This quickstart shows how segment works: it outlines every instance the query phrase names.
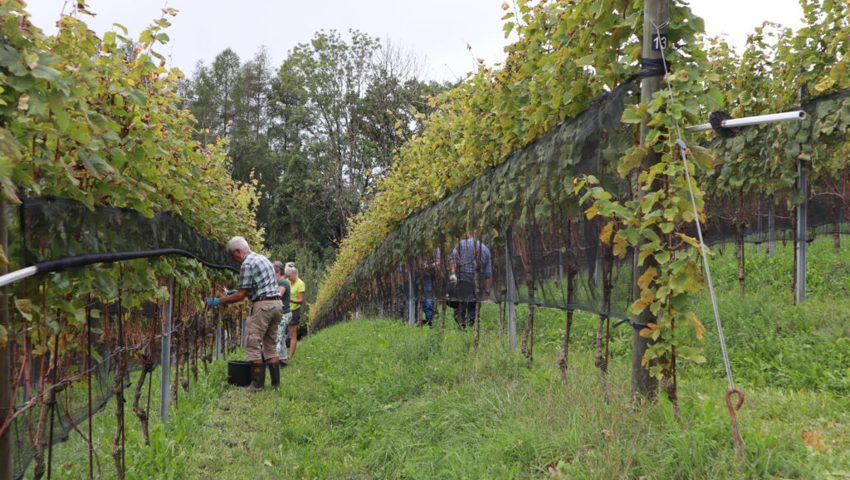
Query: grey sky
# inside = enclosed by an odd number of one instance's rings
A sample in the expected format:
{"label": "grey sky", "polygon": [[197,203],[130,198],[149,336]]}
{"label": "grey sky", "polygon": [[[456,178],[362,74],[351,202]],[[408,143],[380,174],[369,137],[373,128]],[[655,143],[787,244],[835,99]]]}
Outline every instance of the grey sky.
{"label": "grey sky", "polygon": [[[430,79],[449,80],[461,77],[474,68],[476,58],[483,58],[489,65],[504,59],[503,48],[506,43],[502,30],[502,0],[431,0],[427,2],[407,0],[168,0],[167,5],[180,11],[168,33],[173,41],[159,52],[171,56],[173,65],[190,75],[199,59],[208,64],[216,54],[229,46],[244,59],[251,57],[262,44],[266,46],[275,66],[295,44],[308,41],[318,29],[335,29],[343,32],[351,28],[385,39],[424,60],[424,75]],[[692,0],[693,10],[705,19],[708,34],[726,34],[734,45],[741,46],[754,27],[766,19],[797,28],[802,12],[796,0]],[[160,15],[166,0],[88,0],[97,17],[86,20],[94,30],[103,33],[117,22],[127,27],[134,35]],[[67,0],[31,0],[28,8],[35,24],[49,32],[55,31],[55,22]]]}

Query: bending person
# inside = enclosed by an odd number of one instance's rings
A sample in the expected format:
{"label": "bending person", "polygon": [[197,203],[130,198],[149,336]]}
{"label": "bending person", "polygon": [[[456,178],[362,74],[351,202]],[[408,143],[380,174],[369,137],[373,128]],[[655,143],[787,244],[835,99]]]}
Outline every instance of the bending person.
{"label": "bending person", "polygon": [[298,276],[298,272],[294,262],[287,262],[285,269],[285,274],[291,285],[290,299],[291,319],[288,326],[288,330],[290,335],[290,342],[288,352],[288,357],[292,359],[296,350],[298,338],[297,333],[300,322],[302,311],[302,306],[305,300],[305,295],[306,287],[304,283]]}
{"label": "bending person", "polygon": [[470,232],[466,238],[460,241],[451,252],[450,261],[450,282],[453,278],[456,282],[457,305],[455,309],[455,318],[460,328],[464,329],[473,325],[478,314],[478,310],[481,297],[486,298],[489,294],[492,284],[492,269],[490,249]]}
{"label": "bending person", "polygon": [[277,351],[281,364],[285,366],[288,359],[288,346],[286,343],[286,334],[289,323],[292,317],[290,302],[291,285],[284,275],[285,266],[280,262],[276,260],[273,265],[278,286],[281,296],[281,301],[283,310],[282,319],[279,326],[276,344]]}
{"label": "bending person", "polygon": [[237,236],[232,238],[227,245],[227,251],[235,261],[241,265],[239,285],[235,292],[219,298],[210,296],[207,300],[207,305],[212,307],[241,301],[247,297],[253,302],[246,324],[247,332],[246,359],[252,363],[250,391],[258,391],[264,388],[266,367],[269,368],[272,386],[277,387],[280,382],[280,366],[276,348],[277,331],[282,317],[282,308],[279,291],[272,263],[265,256],[252,252],[245,238]]}

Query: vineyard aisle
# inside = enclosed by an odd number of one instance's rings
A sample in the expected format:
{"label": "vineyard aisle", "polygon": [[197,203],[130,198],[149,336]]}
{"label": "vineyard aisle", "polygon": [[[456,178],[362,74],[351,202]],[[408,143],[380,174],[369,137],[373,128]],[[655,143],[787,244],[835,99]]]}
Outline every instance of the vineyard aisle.
{"label": "vineyard aisle", "polygon": [[[396,320],[359,320],[328,327],[306,338],[290,366],[282,370],[282,388],[249,395],[246,390],[226,385],[226,362],[214,362],[172,406],[171,423],[166,427],[154,412],[151,424],[151,445],[144,445],[139,422],[127,403],[127,479],[210,479],[469,478],[608,479],[612,478],[681,479],[844,479],[850,469],[850,241],[836,250],[830,238],[813,241],[808,303],[795,307],[789,285],[793,262],[793,245],[779,243],[773,259],[748,244],[749,291],[743,300],[736,289],[737,262],[730,251],[713,260],[732,362],[747,400],[739,415],[746,456],[740,465],[735,458],[724,397],[723,366],[714,330],[706,330],[706,363],[689,366],[680,383],[681,419],[677,421],[666,398],[637,412],[630,408],[629,380],[631,336],[628,328],[613,329],[607,403],[594,357],[597,317],[578,313],[573,324],[568,381],[562,384],[557,363],[564,327],[564,312],[544,308],[537,310],[534,363],[508,351],[506,333],[498,327],[498,307],[490,302],[483,308],[481,344],[475,350],[471,333],[456,331],[450,318],[437,316],[434,329],[409,327]],[[55,445],[53,479],[85,479],[89,457],[85,440],[74,432],[68,441]],[[96,479],[116,478],[109,462],[115,430],[114,401],[94,419]],[[711,304],[703,297],[693,306],[700,317],[710,314]],[[159,412],[158,395],[153,395],[150,411]],[[518,317],[521,329],[527,312],[520,304]],[[152,388],[159,391],[159,372],[154,372]],[[840,280],[822,272],[841,272]]]}
{"label": "vineyard aisle", "polygon": [[[394,322],[371,320],[350,322],[326,329],[307,339],[290,367],[284,370],[282,390],[250,395],[230,387],[209,407],[208,421],[194,433],[192,453],[184,470],[190,478],[639,478],[844,478],[850,468],[850,404],[840,383],[828,388],[805,388],[805,381],[840,373],[841,357],[816,374],[811,366],[788,367],[784,379],[769,374],[778,360],[757,349],[760,342],[739,346],[737,357],[740,364],[763,364],[762,370],[745,375],[748,402],[740,417],[748,459],[739,466],[735,460],[723,398],[722,369],[715,361],[692,370],[683,380],[681,387],[682,420],[676,421],[666,400],[638,413],[628,409],[629,334],[623,329],[614,337],[608,404],[604,401],[598,371],[592,364],[593,318],[578,317],[569,383],[561,384],[556,361],[563,318],[561,312],[545,311],[538,316],[540,355],[530,367],[521,356],[508,354],[498,333],[496,307],[485,307],[482,345],[474,351],[471,334],[448,329],[413,329]],[[828,353],[830,348],[840,349],[843,340],[827,339],[824,332],[810,332],[813,338],[803,350]],[[838,308],[822,304],[806,314],[845,317]],[[740,304],[734,324],[752,314],[752,307]],[[791,307],[779,307],[767,315],[787,316]]]}

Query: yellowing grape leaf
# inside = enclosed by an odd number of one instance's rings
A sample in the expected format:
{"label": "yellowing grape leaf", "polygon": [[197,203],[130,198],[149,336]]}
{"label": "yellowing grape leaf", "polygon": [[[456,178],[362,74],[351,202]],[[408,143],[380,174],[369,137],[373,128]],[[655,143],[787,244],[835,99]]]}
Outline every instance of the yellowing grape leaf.
{"label": "yellowing grape leaf", "polygon": [[825,76],[825,77],[814,85],[814,89],[816,93],[822,93],[828,90],[835,84],[835,80],[829,76]]}
{"label": "yellowing grape leaf", "polygon": [[627,246],[626,240],[619,234],[614,236],[614,243],[612,251],[613,254],[618,257],[621,258],[626,254]]}
{"label": "yellowing grape leaf", "polygon": [[641,290],[646,290],[652,280],[656,278],[658,275],[657,269],[653,268],[649,268],[640,276],[637,283]]}
{"label": "yellowing grape leaf", "polygon": [[696,316],[693,312],[689,312],[688,317],[694,327],[696,335],[699,341],[704,341],[705,334],[706,330],[704,326]]}
{"label": "yellowing grape leaf", "polygon": [[653,323],[648,325],[644,328],[639,331],[639,335],[642,337],[647,338],[651,338],[653,335],[654,331],[658,329],[658,325]]}
{"label": "yellowing grape leaf", "polygon": [[603,228],[600,233],[599,238],[601,242],[605,244],[610,244],[611,236],[613,232],[614,222],[608,222]]}
{"label": "yellowing grape leaf", "polygon": [[818,451],[825,451],[827,448],[827,446],[818,432],[811,430],[803,430],[802,435],[804,444]]}

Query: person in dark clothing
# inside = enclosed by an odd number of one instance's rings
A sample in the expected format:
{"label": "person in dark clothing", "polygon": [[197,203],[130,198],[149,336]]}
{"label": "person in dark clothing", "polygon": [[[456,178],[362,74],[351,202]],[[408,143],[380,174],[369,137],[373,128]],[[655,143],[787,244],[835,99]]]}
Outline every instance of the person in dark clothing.
{"label": "person in dark clothing", "polygon": [[278,331],[276,346],[281,364],[285,366],[288,361],[288,346],[286,340],[288,329],[292,316],[290,308],[291,288],[289,281],[285,276],[283,262],[275,261],[273,265],[281,297],[283,312],[282,319]]}
{"label": "person in dark clothing", "polygon": [[463,329],[474,324],[479,301],[479,291],[484,298],[489,295],[492,284],[492,267],[490,249],[470,233],[466,239],[461,240],[452,250],[450,260],[450,282],[456,282],[455,294],[456,298],[454,310],[455,318],[460,328]]}
{"label": "person in dark clothing", "polygon": [[419,279],[417,287],[421,288],[421,310],[423,315],[422,323],[432,327],[433,318],[435,313],[434,286],[434,281],[436,273],[439,269],[441,264],[441,253],[439,249],[435,249],[432,255],[420,258],[419,265],[417,270]]}

